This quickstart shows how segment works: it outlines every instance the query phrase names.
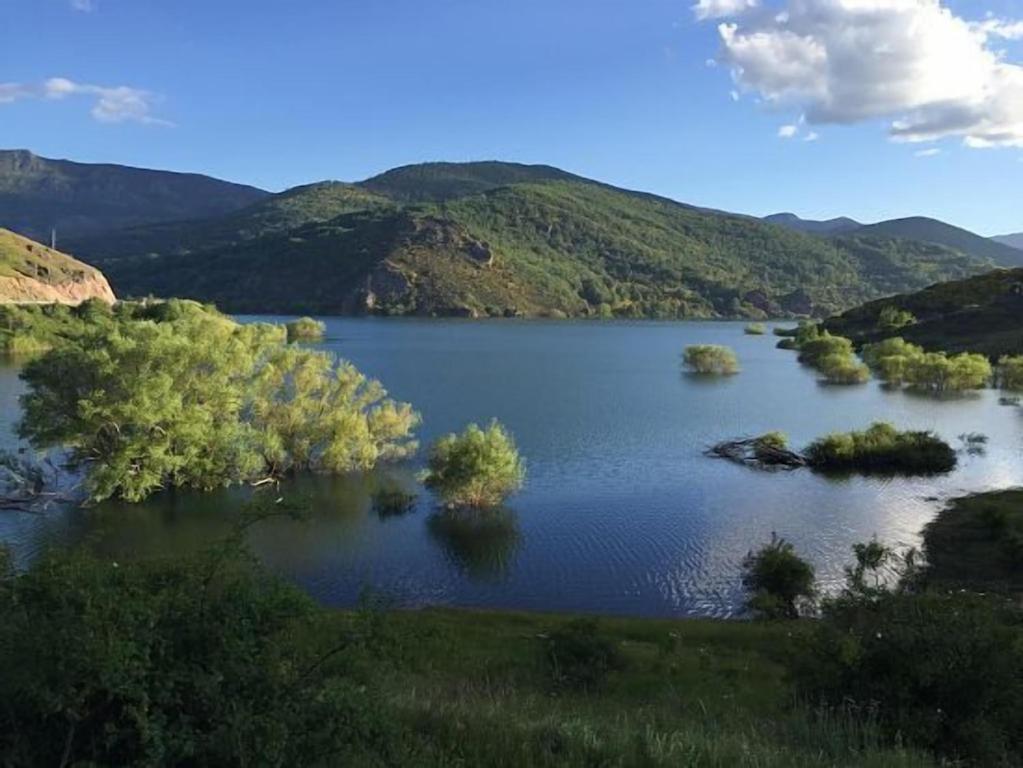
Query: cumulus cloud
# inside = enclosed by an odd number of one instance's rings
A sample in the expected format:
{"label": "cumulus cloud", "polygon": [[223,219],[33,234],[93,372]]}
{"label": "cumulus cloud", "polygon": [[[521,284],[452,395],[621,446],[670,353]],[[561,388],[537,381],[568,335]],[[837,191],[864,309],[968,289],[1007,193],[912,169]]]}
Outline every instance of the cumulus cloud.
{"label": "cumulus cloud", "polygon": [[799,129],[797,125],[793,124],[788,125],[784,125],[779,128],[777,134],[779,138],[789,139],[794,138],[797,134]]}
{"label": "cumulus cloud", "polygon": [[759,6],[759,0],[699,0],[692,8],[697,19],[702,20],[723,18],[736,16]]}
{"label": "cumulus cloud", "polygon": [[757,93],[764,103],[775,108],[798,110],[810,124],[851,123],[878,119],[888,121],[892,138],[913,143],[960,136],[970,147],[1023,146],[1023,68],[992,47],[994,40],[1023,39],[1023,22],[991,18],[971,22],[954,14],[938,0],[786,0],[779,9],[761,9],[718,25],[722,49],[718,60],[729,68],[738,87]]}
{"label": "cumulus cloud", "polygon": [[60,100],[75,97],[91,99],[92,103],[90,113],[95,120],[106,123],[134,122],[152,125],[172,125],[168,121],[152,116],[151,111],[156,97],[146,90],[125,86],[104,86],[77,82],[66,78],[56,77],[37,84],[11,83],[0,83],[0,104],[27,99]]}

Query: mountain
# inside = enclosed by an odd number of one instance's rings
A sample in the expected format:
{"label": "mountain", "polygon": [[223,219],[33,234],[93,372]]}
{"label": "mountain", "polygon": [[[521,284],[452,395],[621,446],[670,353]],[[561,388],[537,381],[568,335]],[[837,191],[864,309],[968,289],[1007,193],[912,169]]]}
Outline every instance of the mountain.
{"label": "mountain", "polygon": [[[825,325],[832,332],[852,338],[857,345],[897,335],[931,350],[952,352],[969,351],[979,352],[995,357],[1005,354],[1023,354],[1023,269],[1002,269],[960,280],[943,282],[913,293],[891,297],[868,303],[827,320]],[[880,314],[887,306],[909,311],[916,318],[916,322],[895,332],[881,330],[877,327]]]}
{"label": "mountain", "polygon": [[[619,189],[551,168],[491,162],[465,164],[435,163],[396,169],[355,185],[314,185],[287,192],[223,217],[170,226],[147,227],[90,239],[74,252],[103,267],[120,293],[192,297],[238,312],[382,313],[387,314],[673,317],[761,317],[765,315],[827,314],[873,298],[989,269],[988,260],[937,245],[855,236],[827,239],[787,230],[752,218],[698,209],[653,195]],[[310,195],[326,203],[320,207],[307,202]],[[284,205],[293,215],[274,218]]]}
{"label": "mountain", "polygon": [[89,164],[43,158],[24,150],[0,150],[0,225],[36,239],[49,241],[52,228],[56,228],[59,238],[78,236],[141,224],[222,215],[259,201],[270,194],[265,191],[200,175],[134,168],[119,165]]}
{"label": "mountain", "polygon": [[1011,234],[993,237],[991,239],[999,243],[1018,249],[1023,250],[1023,233],[1018,233],[1014,234]]}
{"label": "mountain", "polygon": [[814,234],[825,235],[834,235],[850,233],[860,228],[862,224],[848,217],[841,217],[825,220],[805,220],[792,213],[779,213],[764,217],[764,221],[797,231]]}
{"label": "mountain", "polygon": [[329,181],[295,187],[223,216],[139,226],[88,236],[67,238],[69,249],[89,260],[101,261],[105,264],[133,258],[148,260],[156,256],[172,256],[188,254],[194,251],[228,247],[250,239],[288,230],[310,223],[326,221],[343,214],[394,205],[389,199],[349,183]]}
{"label": "mountain", "polygon": [[77,304],[86,299],[95,298],[111,303],[116,299],[107,281],[99,271],[73,258],[5,229],[0,229],[0,303],[57,303]]}
{"label": "mountain", "polygon": [[934,219],[923,217],[895,219],[865,226],[857,231],[857,235],[901,238],[939,244],[967,253],[990,259],[1001,266],[1023,266],[1023,252],[1009,246],[975,234],[966,230]]}

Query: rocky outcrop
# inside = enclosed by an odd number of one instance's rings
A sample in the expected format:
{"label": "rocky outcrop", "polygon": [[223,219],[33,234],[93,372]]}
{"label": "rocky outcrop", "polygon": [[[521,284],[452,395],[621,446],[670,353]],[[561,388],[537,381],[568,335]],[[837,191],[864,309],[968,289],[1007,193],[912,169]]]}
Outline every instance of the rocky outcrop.
{"label": "rocky outcrop", "polygon": [[4,229],[0,229],[0,303],[51,303],[78,304],[89,299],[97,299],[114,304],[115,295],[103,274],[98,270],[71,257]]}
{"label": "rocky outcrop", "polygon": [[410,279],[397,265],[389,261],[382,261],[373,271],[367,279],[364,287],[361,292],[361,298],[357,303],[361,311],[372,312],[382,308],[403,304],[409,299],[412,293],[412,284]]}

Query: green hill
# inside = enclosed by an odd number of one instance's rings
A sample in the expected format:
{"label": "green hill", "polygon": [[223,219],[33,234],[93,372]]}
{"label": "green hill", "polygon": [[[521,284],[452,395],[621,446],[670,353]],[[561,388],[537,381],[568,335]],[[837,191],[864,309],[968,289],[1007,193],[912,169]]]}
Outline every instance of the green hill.
{"label": "green hill", "polygon": [[5,229],[0,228],[0,303],[46,303],[55,302],[76,304],[88,298],[98,298],[108,302],[114,302],[114,296],[105,278],[98,270],[73,258]]}
{"label": "green hill", "polygon": [[256,188],[227,182],[200,175],[152,170],[105,164],[90,164],[43,158],[24,150],[0,150],[0,225],[34,239],[49,241],[51,228],[56,228],[61,239],[141,224],[222,215],[258,201],[270,194]]}
{"label": "green hill", "polygon": [[[1005,354],[1023,354],[1023,269],[1002,269],[965,279],[940,283],[917,292],[874,301],[827,320],[825,324],[830,331],[853,339],[857,344],[874,341],[897,335],[931,350],[972,351],[995,357]],[[909,311],[918,321],[895,332],[878,327],[881,313],[887,306]]]}
{"label": "green hill", "polygon": [[213,301],[229,311],[481,315],[676,317],[761,317],[765,315],[828,314],[880,296],[989,269],[990,261],[937,245],[855,237],[828,240],[782,229],[752,218],[702,210],[651,195],[621,190],[546,167],[494,163],[413,165],[344,189],[339,208],[364,207],[291,227],[305,212],[247,238],[218,236],[237,230],[240,217],[251,236],[263,225],[250,214],[288,195],[300,200],[317,186],[291,191],[231,217],[194,223],[187,249],[169,243],[125,248],[120,234],[111,235],[106,249],[98,239],[87,255],[107,271],[120,293],[174,295]]}
{"label": "green hill", "polygon": [[310,223],[325,221],[346,213],[392,205],[388,199],[351,184],[333,181],[326,181],[293,188],[226,215],[204,219],[177,221],[153,225],[133,227],[83,238],[71,238],[68,242],[69,247],[84,258],[107,264],[134,259],[149,260],[156,256],[177,256],[201,250],[229,247],[246,240],[288,230]]}
{"label": "green hill", "polygon": [[934,219],[923,217],[896,219],[865,226],[855,231],[859,236],[899,238],[939,244],[961,251],[990,259],[1000,266],[1023,266],[1023,252],[1010,246]]}

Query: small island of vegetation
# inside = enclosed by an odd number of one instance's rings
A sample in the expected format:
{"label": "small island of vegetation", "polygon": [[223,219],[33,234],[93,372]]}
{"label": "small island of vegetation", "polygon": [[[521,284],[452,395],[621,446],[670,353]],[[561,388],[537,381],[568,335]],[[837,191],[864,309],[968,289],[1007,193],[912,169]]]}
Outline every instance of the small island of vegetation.
{"label": "small island of vegetation", "polygon": [[286,328],[287,338],[289,342],[296,341],[313,341],[322,339],[326,331],[326,327],[324,323],[313,318],[309,317],[303,317],[296,320],[286,323]]}
{"label": "small island of vegetation", "polygon": [[726,346],[716,345],[693,345],[686,348],[683,355],[683,364],[690,372],[703,375],[732,375],[739,372],[739,364],[738,359],[734,351]]}
{"label": "small island of vegetation", "polygon": [[431,448],[427,469],[422,476],[423,484],[436,492],[445,504],[452,508],[489,509],[498,506],[510,495],[521,488],[525,478],[525,464],[519,455],[512,437],[496,419],[485,430],[472,423],[460,434],[450,434],[437,441]]}

